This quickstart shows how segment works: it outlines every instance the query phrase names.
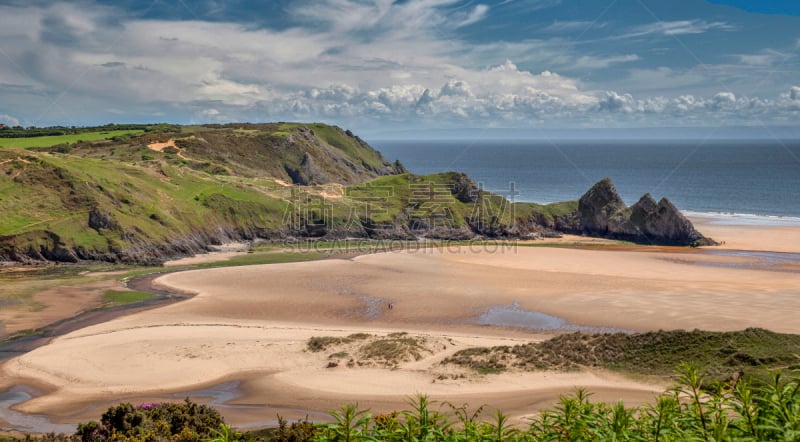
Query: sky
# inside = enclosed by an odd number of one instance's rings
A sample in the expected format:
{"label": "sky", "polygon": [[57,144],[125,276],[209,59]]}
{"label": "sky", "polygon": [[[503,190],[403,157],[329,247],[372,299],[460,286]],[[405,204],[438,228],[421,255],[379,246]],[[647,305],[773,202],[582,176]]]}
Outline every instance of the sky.
{"label": "sky", "polygon": [[214,123],[222,122],[313,121],[332,123],[363,133],[440,128],[598,128],[796,126],[800,118],[800,1],[690,0],[85,0],[72,1],[0,0],[0,124],[29,126],[82,125],[131,122]]}

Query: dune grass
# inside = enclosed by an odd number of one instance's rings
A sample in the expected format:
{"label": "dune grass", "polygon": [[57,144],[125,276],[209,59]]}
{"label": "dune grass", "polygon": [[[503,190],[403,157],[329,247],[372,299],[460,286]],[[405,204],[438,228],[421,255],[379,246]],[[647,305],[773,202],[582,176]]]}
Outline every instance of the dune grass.
{"label": "dune grass", "polygon": [[653,376],[669,376],[681,361],[691,361],[708,374],[708,380],[720,383],[729,381],[733,377],[746,376],[763,380],[769,378],[771,371],[781,369],[800,369],[800,335],[774,333],[763,329],[750,328],[745,330],[732,332],[690,331],[662,331],[632,334],[593,334],[573,333],[558,336],[542,342],[513,346],[483,347],[463,349],[442,362],[471,368],[482,373],[497,373],[509,370],[573,370],[590,367],[598,367],[630,374]]}

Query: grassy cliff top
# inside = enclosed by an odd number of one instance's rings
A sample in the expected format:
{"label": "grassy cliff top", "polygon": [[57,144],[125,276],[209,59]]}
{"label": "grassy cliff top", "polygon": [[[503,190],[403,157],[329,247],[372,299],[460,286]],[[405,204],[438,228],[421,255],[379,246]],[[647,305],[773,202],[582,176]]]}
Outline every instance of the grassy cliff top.
{"label": "grassy cliff top", "polygon": [[129,162],[156,157],[149,152],[164,152],[172,156],[164,159],[219,175],[223,174],[252,177],[270,177],[297,184],[321,184],[331,182],[350,184],[363,181],[399,170],[365,142],[348,130],[323,124],[277,123],[253,124],[252,123],[192,126],[160,125],[114,125],[80,128],[8,128],[0,130],[0,149],[25,149],[43,152],[68,154],[73,157],[111,159]]}
{"label": "grassy cliff top", "polygon": [[64,261],[90,259],[156,262],[167,257],[203,252],[208,245],[229,240],[299,236],[413,237],[431,234],[440,238],[462,239],[478,233],[491,236],[520,235],[513,225],[521,225],[525,234],[555,225],[558,219],[576,210],[575,203],[553,205],[511,204],[499,196],[480,191],[464,173],[451,172],[422,176],[407,173],[399,163],[391,163],[352,132],[322,124],[279,123],[188,126],[105,126],[100,128],[3,130],[2,146],[0,152],[0,235],[0,260],[41,259]]}

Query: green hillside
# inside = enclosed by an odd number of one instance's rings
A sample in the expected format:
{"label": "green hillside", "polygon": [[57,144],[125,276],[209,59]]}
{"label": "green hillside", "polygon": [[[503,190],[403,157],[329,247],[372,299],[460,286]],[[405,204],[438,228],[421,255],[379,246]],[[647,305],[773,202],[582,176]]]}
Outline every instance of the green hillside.
{"label": "green hillside", "polygon": [[[152,263],[171,257],[205,251],[211,244],[240,239],[304,237],[367,237],[408,238],[420,236],[463,239],[479,234],[491,236],[523,236],[558,226],[559,219],[576,212],[576,203],[547,206],[509,203],[501,197],[483,193],[462,173],[448,173],[426,176],[408,175],[399,163],[392,164],[354,134],[333,126],[280,123],[166,127],[100,141],[50,145],[52,136],[16,138],[41,148],[0,148],[0,235],[0,260],[22,261],[33,260],[75,261],[92,259]],[[64,135],[87,138],[86,133]],[[90,131],[90,135],[103,135],[104,131]]]}

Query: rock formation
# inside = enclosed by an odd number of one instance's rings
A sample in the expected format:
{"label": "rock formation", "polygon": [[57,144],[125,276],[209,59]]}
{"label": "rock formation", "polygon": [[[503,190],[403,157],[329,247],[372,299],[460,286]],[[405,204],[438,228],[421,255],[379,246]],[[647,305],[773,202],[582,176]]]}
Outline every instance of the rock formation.
{"label": "rock formation", "polygon": [[717,243],[698,232],[693,225],[668,199],[664,198],[656,202],[649,193],[642,196],[638,202],[629,207],[625,205],[611,180],[607,178],[597,183],[585,194],[580,198],[577,216],[579,229],[583,234],[629,240],[637,243],[667,245],[712,245]]}

